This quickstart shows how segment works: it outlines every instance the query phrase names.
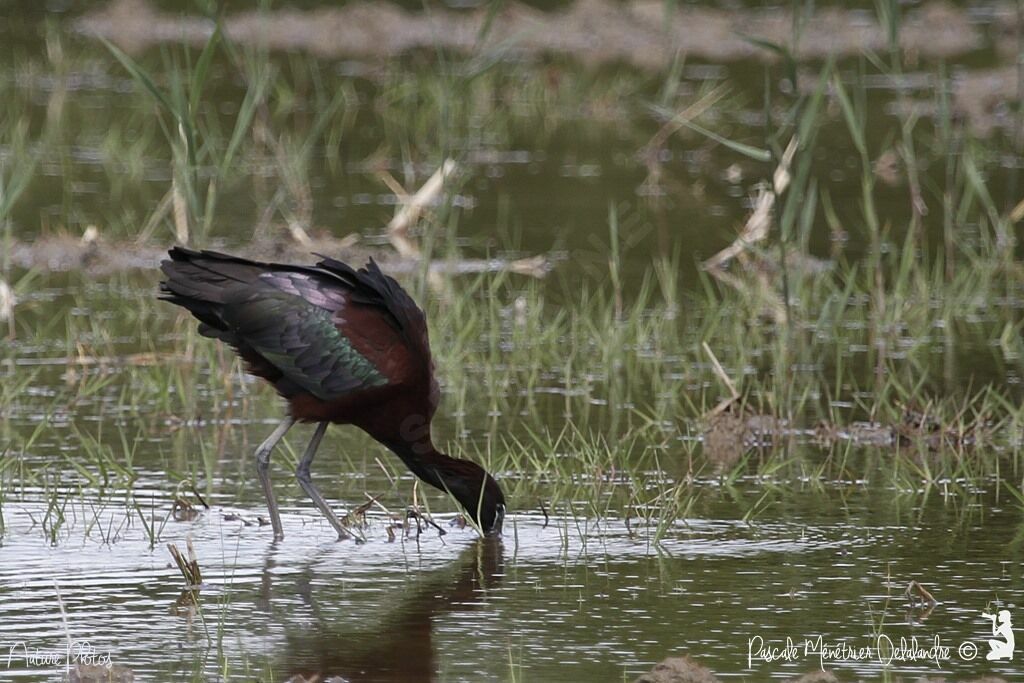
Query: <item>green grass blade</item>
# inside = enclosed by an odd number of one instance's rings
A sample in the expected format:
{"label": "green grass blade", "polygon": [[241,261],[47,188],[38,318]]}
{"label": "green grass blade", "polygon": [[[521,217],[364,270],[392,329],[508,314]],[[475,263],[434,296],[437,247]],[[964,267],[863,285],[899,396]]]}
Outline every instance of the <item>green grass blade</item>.
{"label": "green grass blade", "polygon": [[770,161],[772,157],[770,151],[728,139],[685,118],[678,118],[675,113],[653,104],[649,107],[658,115],[690,129],[734,151],[757,161],[764,162]]}
{"label": "green grass blade", "polygon": [[144,87],[165,110],[177,120],[181,118],[168,98],[155,84],[150,76],[135,60],[104,38],[100,37],[101,41],[126,70],[133,79]]}
{"label": "green grass blade", "polygon": [[219,21],[206,44],[196,64],[189,95],[189,109],[193,115],[197,112],[203,89],[216,48],[220,42],[221,30]]}

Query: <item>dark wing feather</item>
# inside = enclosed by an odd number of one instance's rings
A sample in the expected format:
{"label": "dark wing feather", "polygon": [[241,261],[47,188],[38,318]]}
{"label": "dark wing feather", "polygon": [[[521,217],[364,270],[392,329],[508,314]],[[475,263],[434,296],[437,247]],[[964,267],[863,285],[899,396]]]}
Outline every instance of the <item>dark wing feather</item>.
{"label": "dark wing feather", "polygon": [[387,377],[352,345],[335,323],[335,314],[344,309],[356,289],[356,284],[342,275],[314,267],[264,263],[207,251],[202,252],[176,247],[170,251],[171,259],[160,264],[167,278],[161,285],[164,299],[187,308],[201,321],[200,333],[230,343],[252,365],[254,372],[273,382],[282,394],[289,397],[297,387],[327,402],[357,389],[387,384]]}
{"label": "dark wing feather", "polygon": [[276,367],[288,380],[322,400],[329,401],[353,390],[384,385],[388,380],[373,364],[356,350],[334,323],[332,311],[271,286],[250,289],[224,305],[221,317],[238,339]]}
{"label": "dark wing feather", "polygon": [[429,344],[424,348],[419,347],[427,342],[427,327],[424,313],[397,281],[383,273],[375,261],[371,258],[365,267],[356,270],[347,264],[336,259],[317,254],[322,259],[316,264],[318,268],[331,273],[350,284],[352,288],[351,302],[378,307],[388,315],[389,320],[396,329],[402,332],[406,339],[429,356]]}
{"label": "dark wing feather", "polygon": [[428,415],[432,415],[438,404],[440,396],[439,387],[434,377],[434,363],[431,355],[428,330],[424,313],[402,287],[392,278],[384,274],[372,258],[363,269],[356,270],[336,259],[319,255],[321,259],[316,265],[318,269],[329,273],[343,281],[350,287],[349,300],[353,307],[371,310],[375,313],[375,318],[384,322],[396,331],[402,348],[401,352],[390,356],[388,376],[395,384],[403,384],[414,388],[414,393],[422,391],[425,402],[421,409]]}

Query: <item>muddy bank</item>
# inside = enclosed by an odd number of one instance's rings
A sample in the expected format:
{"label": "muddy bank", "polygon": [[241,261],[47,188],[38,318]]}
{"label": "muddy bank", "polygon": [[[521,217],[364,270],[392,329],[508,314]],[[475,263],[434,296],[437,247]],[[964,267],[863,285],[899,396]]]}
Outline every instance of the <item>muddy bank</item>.
{"label": "muddy bank", "polygon": [[[389,57],[420,48],[446,48],[460,51],[497,50],[519,55],[547,53],[568,54],[587,62],[624,62],[645,68],[666,66],[679,52],[700,59],[719,62],[753,58],[774,59],[775,54],[753,44],[748,37],[783,45],[793,45],[793,16],[787,8],[736,11],[689,6],[672,9],[660,0],[637,0],[621,3],[604,0],[578,0],[561,11],[543,12],[512,2],[497,13],[488,27],[488,9],[460,12],[437,7],[421,12],[408,12],[388,2],[356,2],[340,7],[326,7],[309,10],[242,11],[227,15],[223,24],[229,38],[241,44],[259,44],[275,50],[303,50],[325,58]],[[89,13],[75,22],[75,29],[85,35],[107,38],[128,50],[137,51],[158,43],[183,41],[198,45],[209,39],[214,24],[206,18],[163,12],[145,0],[113,0],[108,6]],[[965,11],[940,0],[907,11],[902,19],[900,46],[909,56],[933,59],[949,59],[983,48],[986,40],[979,25]],[[831,7],[818,9],[804,24],[795,54],[803,59],[858,55],[864,51],[888,52],[888,37],[871,12]],[[1007,32],[1015,20],[1015,11],[1006,3],[992,7],[992,24]]]}
{"label": "muddy bank", "polygon": [[[65,234],[55,234],[28,241],[12,240],[9,256],[10,263],[16,267],[47,272],[82,271],[95,276],[104,276],[123,271],[155,269],[166,256],[168,246],[101,238],[82,238]],[[377,251],[358,248],[348,242],[331,238],[320,238],[310,248],[282,240],[266,240],[253,242],[240,249],[228,249],[214,245],[210,248],[233,251],[253,259],[304,262],[311,260],[310,251],[320,251],[359,263],[371,256],[385,263],[395,259],[383,250]]]}
{"label": "muddy bank", "polygon": [[[271,50],[304,51],[321,58],[382,59],[416,50],[444,48],[465,53],[492,52],[515,58],[552,54],[571,56],[587,64],[624,63],[643,69],[665,68],[678,55],[719,63],[778,59],[777,53],[756,45],[750,38],[780,45],[793,46],[793,19],[789,9],[727,11],[713,8],[685,6],[669,11],[661,0],[614,3],[607,0],[579,0],[561,11],[543,12],[511,2],[488,23],[487,10],[459,12],[438,7],[412,13],[389,3],[356,2],[340,7],[235,12],[224,17],[224,31],[235,43],[264,46]],[[983,24],[966,11],[941,0],[907,10],[901,20],[900,43],[908,67],[914,68],[919,60],[957,59],[993,48],[1007,65],[967,71],[953,75],[953,104],[979,134],[988,134],[997,128],[1011,130],[1014,125],[1008,104],[1018,96],[1017,70],[1012,66],[1017,50],[1015,9],[1005,2],[987,8]],[[214,23],[205,17],[164,12],[145,0],[114,0],[74,21],[73,28],[82,35],[105,38],[135,53],[158,44],[183,42],[201,47],[213,33]],[[888,37],[871,12],[833,7],[819,8],[803,25],[794,53],[801,60],[819,60],[830,56],[853,57],[866,53],[887,54]],[[906,101],[924,113],[933,113],[934,101]]]}
{"label": "muddy bank", "polygon": [[894,451],[931,452],[949,451],[963,453],[976,448],[1012,441],[1017,437],[1003,428],[998,428],[983,416],[964,423],[956,420],[943,421],[935,408],[928,409],[915,405],[902,405],[899,419],[885,423],[857,421],[841,424],[823,421],[809,428],[796,426],[786,420],[759,412],[739,398],[724,405],[723,409],[711,412],[704,418],[705,426],[703,433],[704,454],[719,474],[733,467],[747,452],[756,449],[769,449],[784,439],[807,439],[827,450],[841,444]]}
{"label": "muddy bank", "polygon": [[[169,246],[99,238],[87,239],[62,234],[46,236],[30,241],[13,240],[10,245],[9,261],[15,267],[50,272],[81,271],[94,276],[104,276],[123,271],[156,269],[165,257]],[[283,239],[256,240],[239,247],[216,244],[207,245],[211,249],[225,251],[258,260],[301,263],[311,263],[316,260],[315,253],[322,253],[356,264],[362,264],[372,257],[386,270],[393,273],[412,273],[421,267],[418,259],[407,258],[386,247],[373,248],[356,244],[350,239],[321,235],[311,239],[309,245]],[[519,260],[499,259],[432,260],[428,269],[433,273],[454,275],[483,272],[508,271],[528,276],[543,277],[551,268],[550,260],[543,255]]]}

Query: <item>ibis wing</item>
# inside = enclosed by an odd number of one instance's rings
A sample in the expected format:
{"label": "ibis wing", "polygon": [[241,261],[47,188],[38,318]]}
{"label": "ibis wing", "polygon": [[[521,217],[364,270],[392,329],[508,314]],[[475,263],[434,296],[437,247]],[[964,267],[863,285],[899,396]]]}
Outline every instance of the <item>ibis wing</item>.
{"label": "ibis wing", "polygon": [[[287,398],[300,389],[328,402],[355,390],[388,384],[399,374],[401,353],[396,357],[393,342],[412,341],[414,349],[429,359],[425,322],[421,311],[395,281],[383,275],[373,262],[359,272],[331,258],[313,266],[264,263],[219,253],[174,247],[161,266],[167,278],[160,287],[166,299],[191,311],[200,320],[199,333],[231,343],[250,364],[252,372],[270,381]],[[392,336],[373,323],[364,331],[360,326],[377,322],[394,331]],[[374,363],[387,359],[390,369],[386,371]],[[345,333],[359,334],[356,345]],[[351,325],[352,314],[364,323]]]}
{"label": "ibis wing", "polygon": [[[384,274],[372,257],[365,267],[357,270],[338,260],[320,255],[322,260],[317,263],[317,267],[350,283],[354,302],[379,308],[389,316],[395,327],[410,337],[410,342],[418,335],[426,338],[426,322],[423,312],[401,286],[392,278]],[[425,349],[429,357],[429,344]]]}
{"label": "ibis wing", "polygon": [[267,286],[245,288],[223,306],[219,315],[229,327],[237,344],[249,347],[278,369],[285,379],[324,401],[336,399],[354,390],[385,385],[388,379],[377,367],[357,350],[338,328],[334,321],[334,310],[309,301],[297,292],[293,294],[267,282]]}

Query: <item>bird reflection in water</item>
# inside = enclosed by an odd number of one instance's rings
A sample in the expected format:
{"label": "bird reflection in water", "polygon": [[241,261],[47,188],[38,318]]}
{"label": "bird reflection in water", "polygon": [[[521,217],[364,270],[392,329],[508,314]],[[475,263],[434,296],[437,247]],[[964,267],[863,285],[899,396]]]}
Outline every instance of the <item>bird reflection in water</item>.
{"label": "bird reflection in water", "polygon": [[[503,575],[502,546],[500,538],[479,538],[462,552],[454,566],[432,572],[419,580],[397,607],[388,610],[370,631],[352,629],[349,623],[340,629],[336,619],[325,615],[312,588],[310,571],[305,571],[298,585],[300,595],[313,611],[313,625],[304,619],[301,625],[285,624],[286,642],[281,659],[273,669],[285,673],[288,683],[304,683],[336,681],[380,683],[434,681],[438,669],[433,638],[433,625],[436,617],[469,609],[484,602],[488,591],[497,587]],[[264,572],[264,600],[270,595],[269,572]]]}

